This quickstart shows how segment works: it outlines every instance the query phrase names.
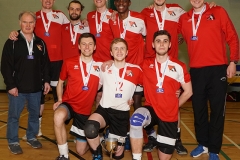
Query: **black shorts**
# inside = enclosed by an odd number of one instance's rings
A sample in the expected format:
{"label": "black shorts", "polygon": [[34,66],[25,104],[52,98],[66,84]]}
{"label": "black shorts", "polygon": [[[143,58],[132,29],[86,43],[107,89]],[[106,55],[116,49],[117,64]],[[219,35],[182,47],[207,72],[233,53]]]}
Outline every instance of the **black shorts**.
{"label": "black shorts", "polygon": [[153,108],[154,107],[148,106],[142,106],[147,109],[148,109],[151,115],[151,120],[150,124],[146,127],[145,126],[145,130],[148,130],[152,128],[156,125],[158,126],[157,133],[157,146],[159,150],[164,149],[168,149],[168,152],[170,149],[170,153],[169,152],[165,154],[171,154],[174,152],[174,149],[177,136],[177,127],[178,121],[174,122],[170,122],[162,121],[156,114]]}
{"label": "black shorts", "polygon": [[60,74],[63,61],[61,60],[59,61],[52,61],[50,64],[50,80],[53,81],[58,81],[59,79]]}
{"label": "black shorts", "polygon": [[106,126],[109,126],[109,133],[113,134],[117,136],[124,137],[126,137],[128,130],[129,124],[130,112],[128,111],[123,111],[117,110],[110,108],[103,108],[100,104],[94,113],[97,113],[101,115],[105,121],[106,122]]}

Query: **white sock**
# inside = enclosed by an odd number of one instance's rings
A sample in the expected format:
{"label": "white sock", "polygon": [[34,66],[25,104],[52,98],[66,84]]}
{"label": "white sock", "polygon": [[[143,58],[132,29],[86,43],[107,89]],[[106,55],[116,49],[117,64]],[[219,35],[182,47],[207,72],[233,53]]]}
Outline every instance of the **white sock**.
{"label": "white sock", "polygon": [[181,129],[179,127],[177,132],[180,132]]}
{"label": "white sock", "polygon": [[137,160],[141,160],[142,154],[143,153],[138,153],[136,154],[132,153],[133,157],[134,160],[136,159]]}
{"label": "white sock", "polygon": [[61,155],[59,156],[64,155],[64,157],[68,158],[68,144],[66,143],[62,145],[58,145],[59,153]]}

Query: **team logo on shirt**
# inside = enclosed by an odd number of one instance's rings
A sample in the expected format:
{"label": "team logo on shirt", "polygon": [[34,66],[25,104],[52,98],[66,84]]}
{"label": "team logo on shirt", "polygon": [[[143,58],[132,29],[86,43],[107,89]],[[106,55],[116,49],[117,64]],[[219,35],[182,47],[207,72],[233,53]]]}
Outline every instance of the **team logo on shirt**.
{"label": "team logo on shirt", "polygon": [[133,27],[137,27],[136,23],[133,21],[129,21],[130,26]]}
{"label": "team logo on shirt", "polygon": [[112,17],[110,15],[106,15],[106,18],[109,19]]}
{"label": "team logo on shirt", "polygon": [[100,72],[100,70],[99,66],[93,66],[93,67],[96,72]]}
{"label": "team logo on shirt", "polygon": [[108,74],[112,74],[112,70],[108,70]]}
{"label": "team logo on shirt", "polygon": [[41,18],[40,14],[39,16],[38,14],[37,19]]}
{"label": "team logo on shirt", "polygon": [[175,66],[168,65],[168,67],[169,71],[176,72],[176,70]]}
{"label": "team logo on shirt", "polygon": [[150,17],[154,17],[154,13],[150,13]]}
{"label": "team logo on shirt", "polygon": [[131,70],[127,70],[126,72],[127,76],[133,77],[133,74]]}
{"label": "team logo on shirt", "polygon": [[154,64],[150,64],[149,67],[150,68],[154,68]]}
{"label": "team logo on shirt", "polygon": [[207,20],[214,20],[215,18],[213,14],[210,14],[207,18]]}
{"label": "team logo on shirt", "polygon": [[74,65],[74,69],[79,69],[78,65]]}
{"label": "team logo on shirt", "polygon": [[51,15],[55,18],[53,19],[59,19],[59,16],[55,14],[53,14]]}
{"label": "team logo on shirt", "polygon": [[40,50],[38,51],[42,51],[42,45],[39,45],[38,43],[37,48]]}
{"label": "team logo on shirt", "polygon": [[79,25],[79,29],[82,30],[84,30],[84,26],[83,25]]}
{"label": "team logo on shirt", "polygon": [[92,15],[92,18],[95,18],[95,15]]}
{"label": "team logo on shirt", "polygon": [[65,30],[69,30],[68,25],[67,27],[66,25]]}
{"label": "team logo on shirt", "polygon": [[190,19],[186,22],[191,22],[193,20],[191,19]]}
{"label": "team logo on shirt", "polygon": [[168,13],[172,16],[176,16],[176,13],[173,11],[168,11]]}

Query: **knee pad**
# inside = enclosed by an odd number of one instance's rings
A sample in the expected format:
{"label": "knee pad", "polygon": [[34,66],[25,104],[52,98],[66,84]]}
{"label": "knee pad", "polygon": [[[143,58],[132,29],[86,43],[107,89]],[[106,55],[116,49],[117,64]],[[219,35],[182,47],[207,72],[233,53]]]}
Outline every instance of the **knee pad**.
{"label": "knee pad", "polygon": [[96,121],[92,120],[87,120],[85,125],[84,128],[85,136],[89,139],[93,139],[97,137],[99,132],[100,127],[100,123]]}
{"label": "knee pad", "polygon": [[130,136],[133,138],[142,138],[143,136],[142,128],[150,123],[151,120],[149,111],[145,108],[140,108],[136,110],[133,114],[130,119]]}

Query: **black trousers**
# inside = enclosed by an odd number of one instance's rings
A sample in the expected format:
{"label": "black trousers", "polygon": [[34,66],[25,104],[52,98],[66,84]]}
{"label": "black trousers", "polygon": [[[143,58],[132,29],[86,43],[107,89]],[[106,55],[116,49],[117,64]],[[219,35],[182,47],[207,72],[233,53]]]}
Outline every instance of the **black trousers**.
{"label": "black trousers", "polygon": [[[219,153],[221,149],[223,132],[224,128],[225,110],[225,102],[227,90],[227,79],[226,75],[227,65],[221,65],[217,66],[211,66],[199,68],[191,68],[190,71],[192,83],[193,90],[192,103],[194,114],[194,124],[195,128],[196,136],[198,143],[208,148],[210,152],[215,153]],[[209,117],[208,110],[208,103],[210,106],[210,115]]]}

